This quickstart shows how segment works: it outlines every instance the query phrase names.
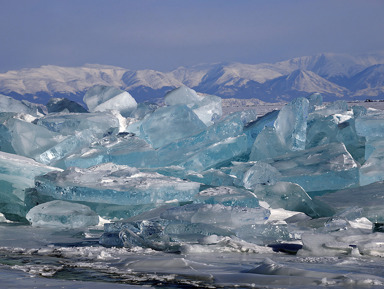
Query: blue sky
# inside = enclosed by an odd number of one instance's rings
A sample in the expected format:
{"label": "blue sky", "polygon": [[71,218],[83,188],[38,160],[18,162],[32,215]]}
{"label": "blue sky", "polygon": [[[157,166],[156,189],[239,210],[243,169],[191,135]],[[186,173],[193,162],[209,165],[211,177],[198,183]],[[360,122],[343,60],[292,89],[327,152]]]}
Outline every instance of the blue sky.
{"label": "blue sky", "polygon": [[178,67],[203,63],[226,62],[258,63],[263,62],[274,62],[298,56],[309,55],[326,52],[359,54],[384,50],[384,1],[378,0],[135,0],[0,0],[0,72],[16,69],[45,65],[80,66],[86,63],[95,63],[119,66],[130,69],[154,69],[162,71],[168,71]]}

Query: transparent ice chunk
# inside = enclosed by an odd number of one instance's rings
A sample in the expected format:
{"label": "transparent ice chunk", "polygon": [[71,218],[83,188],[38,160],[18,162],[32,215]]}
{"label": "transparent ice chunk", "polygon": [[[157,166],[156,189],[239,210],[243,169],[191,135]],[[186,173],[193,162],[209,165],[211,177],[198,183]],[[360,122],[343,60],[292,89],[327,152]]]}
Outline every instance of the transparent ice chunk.
{"label": "transparent ice chunk", "polygon": [[80,132],[84,130],[88,130],[93,132],[97,135],[103,136],[103,135],[108,133],[117,132],[119,127],[119,121],[116,116],[111,113],[98,112],[96,113],[58,113],[50,114],[44,117],[40,118],[37,122],[37,124],[46,128],[54,132],[59,133],[63,135],[72,135],[76,132]]}
{"label": "transparent ice chunk", "polygon": [[243,155],[247,152],[247,139],[246,135],[239,135],[241,136],[228,138],[220,142],[214,144],[202,149],[196,153],[190,156],[188,160],[180,164],[183,167],[187,170],[195,171],[196,172],[200,172],[220,165],[220,164],[229,162]]}
{"label": "transparent ice chunk", "polygon": [[56,199],[75,201],[84,201],[98,203],[104,203],[120,205],[138,205],[162,203],[175,200],[182,201],[192,201],[194,195],[199,191],[200,184],[186,181],[176,178],[163,176],[157,173],[150,173],[140,172],[138,169],[126,166],[121,166],[110,163],[106,163],[86,169],[82,169],[74,167],[69,168],[62,172],[53,172],[36,178],[35,186],[38,192],[44,195],[50,196]]}
{"label": "transparent ice chunk", "polygon": [[90,114],[59,114],[51,115],[41,119],[37,122],[53,131],[57,131],[63,134],[67,135],[67,137],[42,153],[38,156],[38,160],[43,163],[58,166],[65,168],[65,165],[63,159],[69,155],[77,153],[82,149],[87,147],[92,143],[96,141],[100,138],[106,135],[115,135],[119,130],[119,121],[114,115],[107,113],[94,113]]}
{"label": "transparent ice chunk", "polygon": [[264,201],[268,203],[271,208],[275,209],[282,208],[286,210],[292,211],[303,212],[309,216],[314,217],[328,216],[333,214],[335,212],[330,208],[328,208],[317,203],[305,192],[303,188],[296,184],[288,182],[277,182],[276,184],[268,185],[259,185],[255,187],[254,193],[259,199]]}
{"label": "transparent ice chunk", "polygon": [[36,162],[32,159],[17,155],[0,152],[0,195],[1,201],[0,212],[4,214],[9,219],[18,221],[23,218],[24,218],[26,213],[24,203],[25,195],[25,191],[27,188],[34,187],[34,177],[55,170],[59,170],[61,169],[46,166]]}
{"label": "transparent ice chunk", "polygon": [[271,185],[276,184],[277,180],[281,178],[281,173],[274,167],[269,164],[265,163],[259,161],[254,163],[253,166],[248,169],[245,173],[243,177],[243,186],[247,189],[253,190],[258,185]]}
{"label": "transparent ice chunk", "polygon": [[140,120],[144,119],[147,116],[152,113],[157,109],[159,108],[159,105],[154,103],[146,102],[142,102],[144,103],[139,103],[138,102],[137,107],[130,115],[130,117]]}
{"label": "transparent ice chunk", "polygon": [[309,101],[309,112],[312,112],[316,110],[316,107],[319,107],[323,105],[323,96],[319,93],[313,93],[307,97]]}
{"label": "transparent ice chunk", "polygon": [[265,223],[267,224],[247,225],[243,226],[236,229],[236,236],[248,242],[255,244],[262,245],[266,245],[270,244],[279,243],[286,241],[292,240],[287,224],[283,224]]}
{"label": "transparent ice chunk", "polygon": [[359,183],[359,164],[355,161],[342,143],[331,143],[326,145],[313,148],[302,151],[293,152],[289,154],[264,161],[277,169],[282,175],[280,181],[285,181],[299,184],[307,192],[327,190],[334,190],[357,186]]}
{"label": "transparent ice chunk", "polygon": [[29,157],[38,160],[38,156],[46,150],[54,146],[64,139],[64,136],[58,133],[53,132],[45,128],[35,124],[17,119],[11,118],[6,122],[5,126],[10,133],[11,137],[11,145],[14,151],[19,155]]}
{"label": "transparent ice chunk", "polygon": [[334,114],[345,114],[348,110],[348,104],[346,101],[342,100],[336,100],[338,101],[331,102],[325,105],[317,107],[313,113],[320,114],[324,116],[328,116]]}
{"label": "transparent ice chunk", "polygon": [[369,157],[361,167],[360,170],[360,185],[364,186],[375,182],[384,180],[384,138],[383,140],[370,142],[370,148],[373,152],[369,154]]}
{"label": "transparent ice chunk", "polygon": [[41,111],[39,111],[39,108],[27,104],[31,103],[19,101],[11,97],[0,94],[0,112],[6,112],[23,113],[32,115],[37,116],[41,115]]}
{"label": "transparent ice chunk", "polygon": [[38,205],[34,207],[27,213],[26,217],[33,227],[47,227],[61,229],[71,229],[84,228],[97,225],[99,223],[99,219],[98,215],[85,205],[57,200]]}
{"label": "transparent ice chunk", "polygon": [[384,205],[382,201],[384,197],[384,185],[383,181],[381,181],[359,187],[345,189],[330,193],[320,196],[314,197],[325,203],[339,212],[349,209],[349,208],[358,207],[363,209],[362,216],[367,218],[373,222],[384,222],[384,213],[383,215]]}
{"label": "transparent ice chunk", "polygon": [[255,119],[255,120],[250,122],[245,125],[244,132],[247,135],[248,139],[248,148],[250,151],[253,145],[254,147],[254,143],[256,139],[260,133],[264,128],[272,128],[274,127],[274,123],[279,113],[278,109],[273,111],[268,113],[260,117],[256,118]]}
{"label": "transparent ice chunk", "polygon": [[155,149],[166,145],[177,140],[197,134],[204,130],[206,126],[191,109],[184,105],[173,105],[175,106],[162,107],[158,109],[142,121],[140,128],[140,135],[155,148]]}
{"label": "transparent ice chunk", "polygon": [[357,134],[355,127],[355,120],[351,111],[345,114],[337,114],[328,116],[324,116],[320,114],[314,114],[310,115],[307,128],[306,145],[306,149],[334,142],[340,142],[344,143],[347,149],[357,162],[364,163],[365,139]]}
{"label": "transparent ice chunk", "polygon": [[286,153],[290,152],[289,148],[283,143],[282,143],[281,139],[278,135],[274,127],[265,127],[257,136],[252,147],[251,152],[249,158],[250,161],[255,161],[262,160],[275,157],[286,154]]}
{"label": "transparent ice chunk", "polygon": [[309,103],[308,99],[304,98],[297,98],[286,105],[281,109],[277,118],[274,125],[277,134],[283,144],[290,150],[294,151],[301,150],[305,149],[306,132]]}
{"label": "transparent ice chunk", "polygon": [[198,134],[175,141],[158,149],[159,161],[162,166],[175,165],[187,160],[190,156],[199,151],[210,146],[225,140],[226,139],[232,137],[236,137],[242,134],[243,130],[243,124],[241,118],[237,115],[231,115],[219,122],[207,128]]}
{"label": "transparent ice chunk", "polygon": [[120,134],[108,136],[94,142],[87,148],[83,149],[81,153],[72,155],[65,159],[65,163],[66,167],[74,166],[84,168],[89,167],[103,163],[112,162],[116,164],[142,168],[154,167],[158,165],[157,153],[148,143],[132,134],[128,133],[118,133]]}
{"label": "transparent ice chunk", "polygon": [[184,86],[182,86],[173,90],[166,95],[164,100],[166,105],[178,105],[182,104],[187,106],[192,109],[195,114],[208,126],[219,120],[222,115],[221,98],[213,95],[201,95],[197,94],[194,90]]}

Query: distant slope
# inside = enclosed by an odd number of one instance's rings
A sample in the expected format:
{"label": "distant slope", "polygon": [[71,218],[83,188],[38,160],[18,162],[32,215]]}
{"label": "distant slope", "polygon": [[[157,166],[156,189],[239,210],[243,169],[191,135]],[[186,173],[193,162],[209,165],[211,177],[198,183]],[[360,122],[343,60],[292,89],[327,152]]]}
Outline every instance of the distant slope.
{"label": "distant slope", "polygon": [[[315,92],[319,92],[327,98],[340,98],[349,94],[349,90],[329,81],[315,73],[311,71],[298,69],[287,75],[276,78],[265,83],[263,88],[259,93],[264,93],[271,98],[282,100],[291,100],[293,96],[305,96]],[[263,100],[268,97],[262,96]]]}
{"label": "distant slope", "polygon": [[27,68],[16,71],[9,71],[0,75],[0,93],[18,98],[41,103],[46,103],[52,95],[56,97],[65,96],[72,100],[81,102],[85,91],[95,85],[102,85],[115,86],[128,91],[139,101],[153,101],[164,96],[168,91],[185,84],[199,92],[217,95],[226,98],[259,98],[264,101],[275,102],[281,100],[287,100],[314,92],[321,92],[328,100],[344,98],[348,100],[369,98],[378,99],[384,99],[384,52],[355,57],[350,55],[325,53],[313,56],[303,56],[275,63],[250,64],[230,63],[203,64],[190,67],[181,67],[169,72],[161,72],[153,70],[139,70],[135,71],[119,67],[100,65],[87,65],[80,67],[62,67],[49,65],[38,68]]}

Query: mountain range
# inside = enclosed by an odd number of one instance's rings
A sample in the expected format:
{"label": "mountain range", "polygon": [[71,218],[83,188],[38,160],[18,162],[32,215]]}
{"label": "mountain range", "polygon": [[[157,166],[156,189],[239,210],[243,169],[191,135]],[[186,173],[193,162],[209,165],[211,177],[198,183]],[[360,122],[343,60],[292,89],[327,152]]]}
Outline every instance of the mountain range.
{"label": "mountain range", "polygon": [[347,100],[384,99],[384,52],[355,56],[344,54],[325,53],[312,56],[305,56],[274,63],[249,64],[235,63],[226,63],[204,64],[188,67],[181,67],[169,72],[162,72],[148,69],[144,70],[131,70],[119,67],[93,64],[88,64],[81,67],[64,67],[48,65],[37,68],[28,68],[10,71],[0,74],[0,93],[16,98],[44,104],[52,97],[64,97],[80,102],[87,89],[95,85],[104,85],[118,87],[127,91],[139,102],[148,101],[158,101],[170,90],[185,85],[201,93],[212,94],[225,98],[233,98],[246,99],[255,98],[269,102],[288,101],[296,97],[305,96],[316,91],[322,94],[325,100],[343,99]]}

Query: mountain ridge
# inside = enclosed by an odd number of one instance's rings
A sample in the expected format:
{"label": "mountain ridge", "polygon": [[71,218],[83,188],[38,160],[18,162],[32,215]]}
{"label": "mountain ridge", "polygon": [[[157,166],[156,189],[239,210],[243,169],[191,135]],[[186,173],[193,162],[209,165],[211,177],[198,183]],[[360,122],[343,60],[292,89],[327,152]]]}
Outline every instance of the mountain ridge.
{"label": "mountain ridge", "polygon": [[189,67],[179,67],[171,71],[163,72],[150,69],[132,70],[116,66],[96,64],[87,64],[77,67],[66,67],[51,65],[45,65],[38,68],[26,68],[19,70],[13,70],[0,74],[0,93],[21,99],[45,104],[52,97],[66,97],[81,103],[85,91],[95,85],[115,86],[127,91],[139,101],[155,101],[163,96],[170,90],[185,85],[199,92],[217,95],[223,98],[239,98],[243,99],[256,98],[270,102],[286,101],[301,96],[315,92],[320,92],[329,100],[339,99],[354,100],[367,98],[384,99],[384,51],[376,54],[368,54],[364,56],[353,56],[346,54],[323,53],[312,56],[302,56],[274,63],[245,64],[236,62],[226,63],[202,64]]}

